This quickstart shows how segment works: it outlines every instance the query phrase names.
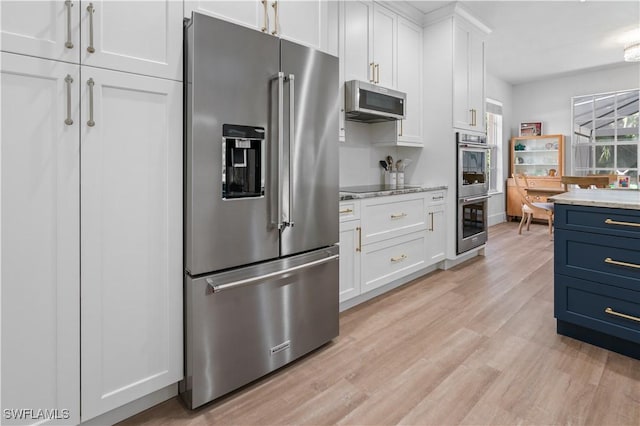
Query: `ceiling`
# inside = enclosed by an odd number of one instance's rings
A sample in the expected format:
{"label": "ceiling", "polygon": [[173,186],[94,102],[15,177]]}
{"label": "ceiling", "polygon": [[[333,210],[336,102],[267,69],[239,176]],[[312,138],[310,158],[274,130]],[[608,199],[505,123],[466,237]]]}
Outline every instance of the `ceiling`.
{"label": "ceiling", "polygon": [[[636,0],[622,1],[573,1],[459,1],[460,5],[493,31],[487,36],[486,51],[487,72],[512,84],[518,84],[583,70],[623,64],[623,49],[630,35],[640,41],[640,2]],[[405,2],[421,11],[427,13],[455,2],[422,0]]]}

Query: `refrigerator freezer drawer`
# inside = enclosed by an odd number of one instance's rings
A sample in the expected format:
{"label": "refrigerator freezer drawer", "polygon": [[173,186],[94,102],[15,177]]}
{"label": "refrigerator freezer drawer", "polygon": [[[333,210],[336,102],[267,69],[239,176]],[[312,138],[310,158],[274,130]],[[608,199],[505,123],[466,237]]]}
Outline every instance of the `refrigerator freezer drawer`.
{"label": "refrigerator freezer drawer", "polygon": [[222,273],[196,278],[187,276],[185,280],[186,344],[185,352],[186,370],[185,378],[180,387],[181,395],[190,408],[195,408],[236,389],[292,361],[338,336],[338,247],[334,246],[305,254]]}

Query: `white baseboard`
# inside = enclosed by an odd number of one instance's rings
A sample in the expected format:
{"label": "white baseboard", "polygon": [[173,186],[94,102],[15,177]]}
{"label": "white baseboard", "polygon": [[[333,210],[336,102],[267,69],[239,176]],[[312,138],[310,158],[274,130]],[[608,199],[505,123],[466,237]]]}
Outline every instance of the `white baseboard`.
{"label": "white baseboard", "polygon": [[81,425],[102,426],[115,424],[174,397],[178,394],[178,383],[168,386],[131,402],[101,415],[81,423]]}
{"label": "white baseboard", "polygon": [[502,212],[500,213],[499,213],[488,216],[488,219],[487,219],[489,227],[497,224],[502,223],[507,221],[506,214],[506,212]]}

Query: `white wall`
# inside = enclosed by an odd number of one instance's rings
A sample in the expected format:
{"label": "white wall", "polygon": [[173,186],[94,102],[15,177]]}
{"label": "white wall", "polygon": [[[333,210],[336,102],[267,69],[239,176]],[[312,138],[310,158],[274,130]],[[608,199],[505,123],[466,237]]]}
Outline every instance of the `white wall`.
{"label": "white wall", "polygon": [[503,148],[502,152],[503,158],[503,173],[502,192],[493,195],[489,201],[488,222],[489,226],[506,221],[506,185],[505,181],[508,177],[509,169],[509,148],[510,130],[513,113],[513,86],[510,84],[492,75],[487,73],[485,93],[487,97],[503,103]]}
{"label": "white wall", "polygon": [[[565,157],[570,158],[571,130],[571,97],[575,96],[592,94],[636,88],[640,87],[640,63],[629,63],[614,67],[582,72],[560,77],[527,83],[513,86],[513,114],[510,124],[512,137],[518,134],[519,123],[529,121],[542,122],[544,134],[564,134],[566,146]],[[565,171],[570,172],[570,164],[565,161]]]}

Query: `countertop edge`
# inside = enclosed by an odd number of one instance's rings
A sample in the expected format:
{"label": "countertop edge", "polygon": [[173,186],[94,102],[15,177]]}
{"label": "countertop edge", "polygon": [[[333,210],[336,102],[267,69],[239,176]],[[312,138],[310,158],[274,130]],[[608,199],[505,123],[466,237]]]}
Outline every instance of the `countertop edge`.
{"label": "countertop edge", "polygon": [[359,193],[345,192],[339,191],[339,200],[344,201],[362,199],[377,197],[399,195],[434,191],[439,190],[447,190],[449,186],[443,185],[428,187],[427,186],[419,187],[414,187],[390,190],[369,192]]}
{"label": "countertop edge", "polygon": [[569,192],[552,196],[548,199],[557,204],[612,208],[640,210],[640,192],[636,190],[622,189],[624,190],[608,189],[577,189]]}

